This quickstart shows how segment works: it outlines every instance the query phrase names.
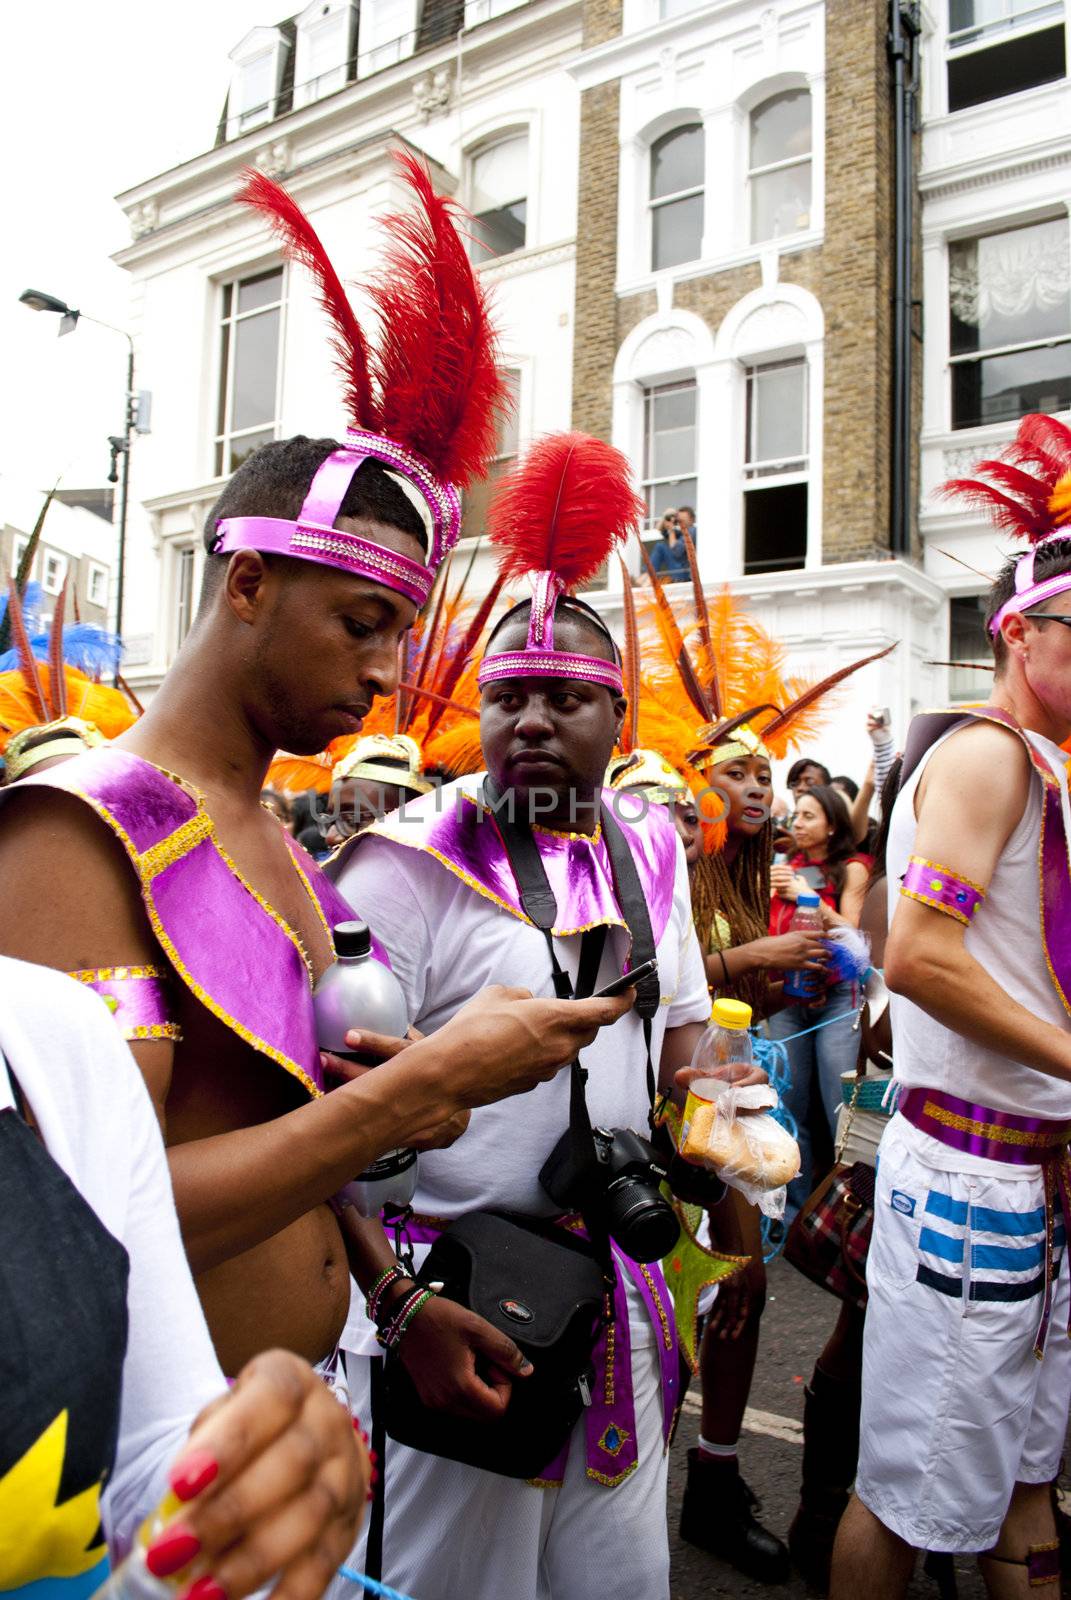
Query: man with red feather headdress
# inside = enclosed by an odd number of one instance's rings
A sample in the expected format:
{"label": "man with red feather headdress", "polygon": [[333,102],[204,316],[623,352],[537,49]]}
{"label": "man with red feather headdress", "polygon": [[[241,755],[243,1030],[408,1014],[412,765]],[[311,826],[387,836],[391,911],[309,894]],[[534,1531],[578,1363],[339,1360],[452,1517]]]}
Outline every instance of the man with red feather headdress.
{"label": "man with red feather headdress", "polygon": [[944,492],[985,510],[999,529],[1030,540],[1028,552],[1006,562],[990,590],[987,618],[997,668],[987,704],[919,715],[909,730],[887,848],[890,929],[885,955],[896,1049],[897,1110],[881,1142],[868,1270],[860,1453],[855,1495],[842,1521],[834,1553],[832,1593],[839,1600],[904,1594],[917,1550],[976,1552],[991,1596],[1058,1595],[1060,1564],[1050,1491],[1062,1457],[1071,1389],[1067,1227],[1071,1197],[1071,863],[1065,742],[1071,720],[1071,429],[1052,417],[1028,416],[1002,458],[979,463],[978,478],[946,484]]}
{"label": "man with red feather headdress", "polygon": [[[347,1315],[350,1280],[340,1227],[328,1201],[385,1149],[457,1135],[469,1104],[530,1088],[625,1007],[620,999],[573,1006],[494,993],[429,1043],[414,1043],[405,1060],[333,1089],[317,1045],[311,988],[335,957],[331,929],[354,912],[258,801],[275,750],[315,753],[339,735],[356,733],[374,699],[395,689],[399,643],[427,598],[439,563],[459,535],[459,489],[481,474],[494,449],[495,413],[503,394],[488,311],[448,203],[433,192],[425,166],[406,156],[401,162],[413,209],[388,223],[383,275],[369,288],[379,316],[379,345],[369,351],[340,283],[307,220],[287,194],[260,174],[250,174],[240,198],[267,217],[288,255],[310,267],[332,324],[352,423],[344,441],[299,437],[267,445],[248,459],[225,487],[205,526],[207,564],[199,612],[175,665],[143,718],[114,742],[4,791],[0,815],[0,949],[69,972],[103,996],[142,1069],[165,1131],[183,1234],[222,1365],[231,1374],[265,1346],[282,1345],[315,1361],[330,1360]],[[496,1335],[489,1353],[507,1369],[520,1360],[510,1341]]]}
{"label": "man with red feather headdress", "polygon": [[[567,433],[538,441],[494,496],[488,519],[505,578],[531,578],[533,598],[512,608],[492,631],[479,668],[484,775],[467,776],[379,822],[334,861],[345,895],[367,905],[408,997],[416,1025],[434,1037],[485,982],[524,983],[541,994],[597,990],[636,965],[643,948],[654,950],[658,973],[638,984],[636,1009],[600,1036],[582,1059],[589,1119],[598,1128],[648,1130],[656,1082],[672,1091],[710,1012],[705,972],[694,930],[684,852],[664,806],[621,805],[600,786],[626,711],[619,653],[601,618],[570,592],[591,577],[643,513],[622,455],[596,439]],[[374,1303],[389,1375],[400,1362],[425,1406],[501,1427],[494,1472],[474,1462],[486,1459],[433,1426],[424,1449],[386,1439],[381,1565],[388,1583],[428,1599],[600,1600],[609,1586],[649,1600],[667,1600],[666,1450],[681,1391],[672,1304],[658,1262],[621,1228],[612,1241],[612,1313],[591,1355],[594,1374],[587,1397],[531,1474],[509,1474],[510,1403],[531,1378],[474,1365],[468,1340],[474,1313],[442,1296],[427,1299],[397,1337]],[[570,1082],[563,1077],[536,1090],[519,1108],[481,1107],[457,1147],[423,1157],[406,1236],[419,1261],[452,1220],[499,1212],[571,1226],[598,1216],[557,1173],[554,1155],[573,1125]],[[358,1397],[377,1387],[378,1352],[373,1324],[353,1316],[343,1346],[365,1358],[347,1362]],[[501,1315],[525,1314],[507,1297]]]}

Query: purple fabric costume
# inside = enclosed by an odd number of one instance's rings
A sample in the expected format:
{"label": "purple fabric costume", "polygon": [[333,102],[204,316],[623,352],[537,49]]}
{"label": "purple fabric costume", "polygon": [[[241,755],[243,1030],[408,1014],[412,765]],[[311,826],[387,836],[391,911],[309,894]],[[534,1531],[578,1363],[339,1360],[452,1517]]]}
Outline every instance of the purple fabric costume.
{"label": "purple fabric costume", "polygon": [[[207,1009],[248,1044],[280,1065],[316,1097],[324,1088],[312,1007],[312,982],[306,955],[295,933],[246,880],[218,842],[211,819],[197,791],[143,759],[116,746],[97,748],[19,784],[21,793],[41,787],[66,791],[88,804],[122,843],[135,873],[152,930],[175,974]],[[303,880],[329,934],[334,923],[354,917],[353,910],[305,853],[287,836],[296,870]],[[384,949],[376,942],[374,956],[389,965]]]}

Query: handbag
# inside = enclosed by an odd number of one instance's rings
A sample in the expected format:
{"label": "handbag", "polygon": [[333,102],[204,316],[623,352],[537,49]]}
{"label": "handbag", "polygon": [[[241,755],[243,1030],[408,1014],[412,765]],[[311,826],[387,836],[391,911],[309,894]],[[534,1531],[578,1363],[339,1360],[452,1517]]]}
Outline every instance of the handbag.
{"label": "handbag", "polygon": [[555,1459],[590,1400],[594,1373],[591,1357],[603,1320],[607,1289],[604,1272],[589,1243],[553,1225],[544,1228],[525,1218],[481,1210],[458,1218],[433,1244],[417,1276],[418,1283],[442,1283],[440,1295],[470,1309],[512,1339],[534,1366],[530,1376],[513,1384],[508,1408],[491,1421],[472,1420],[425,1407],[404,1364],[393,1351],[385,1362],[385,1430],[392,1439],[420,1450],[513,1478],[533,1479]]}
{"label": "handbag", "polygon": [[[440,1295],[472,1310],[513,1340],[532,1363],[533,1373],[513,1384],[506,1412],[489,1421],[467,1419],[425,1407],[396,1349],[387,1351],[383,1369],[383,1425],[388,1436],[413,1448],[513,1478],[532,1479],[556,1459],[591,1398],[594,1348],[610,1310],[615,1274],[606,1227],[595,1217],[585,1217],[587,1241],[561,1227],[506,1213],[479,1210],[452,1221],[435,1240],[417,1276],[418,1284],[441,1284]],[[498,816],[498,824],[527,916],[546,936],[557,997],[584,997],[594,991],[607,934],[605,924],[583,934],[575,988],[558,961],[551,932],[558,910],[529,826]],[[603,807],[602,822],[618,898],[632,936],[632,961],[636,966],[656,953],[649,915],[632,856],[615,820]],[[569,1136],[578,1159],[592,1150],[593,1137],[584,1090],[586,1072],[576,1059],[571,1067]],[[636,1010],[644,1021],[649,1091],[655,1087],[650,1052],[650,1020],[661,1002],[656,973],[638,985]],[[490,778],[484,788],[496,812],[500,797]]]}
{"label": "handbag", "polygon": [[[858,1309],[865,1308],[867,1297],[865,1265],[873,1227],[875,1172],[872,1159],[839,1160],[808,1197],[790,1226],[784,1244],[784,1257],[807,1278]],[[838,1126],[837,1149],[841,1157],[850,1151],[854,1121],[865,1118],[887,1120],[878,1107],[860,1108],[864,1096],[876,1097],[880,1086],[882,1097],[890,1079],[886,1068],[891,1042],[887,1010],[872,1024],[869,1003],[864,1004],[860,1024],[861,1035],[854,1080]],[[881,1064],[877,1076],[869,1070],[871,1063]],[[867,1139],[860,1138],[859,1148],[870,1149]],[[850,1078],[843,1087],[848,1096]]]}

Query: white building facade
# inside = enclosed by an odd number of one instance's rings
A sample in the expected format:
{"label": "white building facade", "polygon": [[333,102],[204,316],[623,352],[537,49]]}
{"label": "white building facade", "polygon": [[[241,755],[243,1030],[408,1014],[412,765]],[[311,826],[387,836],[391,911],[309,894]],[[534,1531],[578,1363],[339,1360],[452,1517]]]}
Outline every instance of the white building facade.
{"label": "white building facade", "polygon": [[[139,368],[155,392],[154,430],[135,453],[127,606],[127,675],[139,693],[150,693],[174,658],[196,607],[203,519],[229,473],[256,444],[297,432],[337,435],[344,423],[321,317],[302,273],[283,267],[262,223],[231,204],[242,167],[252,164],[282,179],[308,213],[347,283],[376,268],[374,217],[402,200],[388,151],[401,140],[428,156],[435,181],[477,215],[477,252],[493,291],[518,402],[516,424],[501,440],[503,465],[534,435],[571,424],[579,375],[577,247],[593,218],[579,214],[582,95],[615,83],[617,196],[611,293],[643,310],[606,356],[607,434],[632,458],[653,516],[682,501],[697,508],[700,571],[711,586],[725,581],[788,648],[788,670],[816,677],[896,640],[899,650],[853,679],[816,748],[833,770],[863,775],[867,707],[889,705],[898,735],[919,706],[986,694],[988,678],[934,664],[979,654],[978,577],[938,549],[988,574],[996,570],[996,543],[975,518],[934,502],[933,488],[1009,438],[1023,412],[1071,406],[1068,203],[1071,192],[1071,109],[1064,0],[935,0],[921,11],[922,127],[919,147],[922,406],[918,480],[919,559],[845,555],[826,483],[839,370],[829,352],[831,287],[817,265],[845,225],[827,117],[846,114],[830,79],[827,0],[624,0],[619,29],[591,42],[584,0],[361,0],[320,0],[281,28],[256,28],[232,51],[233,87],[214,148],[120,196],[136,238],[118,259],[130,272]],[[618,626],[621,579],[612,563],[605,590],[590,596]],[[741,286],[704,303],[702,283]],[[467,532],[479,527],[481,495],[467,509]],[[490,569],[482,553],[473,591]]]}

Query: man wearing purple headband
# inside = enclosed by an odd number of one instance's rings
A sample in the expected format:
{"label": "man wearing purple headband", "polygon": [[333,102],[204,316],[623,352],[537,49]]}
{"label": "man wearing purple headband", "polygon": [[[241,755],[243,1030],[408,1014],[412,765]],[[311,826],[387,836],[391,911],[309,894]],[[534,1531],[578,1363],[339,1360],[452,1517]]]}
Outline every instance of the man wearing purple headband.
{"label": "man wearing purple headband", "polygon": [[976,1553],[990,1596],[1058,1595],[1061,1563],[1049,1488],[1059,1471],[1071,1398],[1071,1336],[1066,1239],[1071,1171],[1071,820],[1064,744],[1071,728],[1071,430],[1051,417],[1026,417],[1004,459],[979,463],[983,478],[946,485],[948,492],[986,509],[998,527],[1032,539],[1028,553],[1006,563],[990,591],[986,613],[997,666],[987,704],[918,716],[909,732],[888,844],[890,930],[885,962],[896,1045],[897,1110],[880,1145],[865,1332],[860,1454],[856,1489],[837,1536],[831,1594],[849,1600],[865,1590],[879,1600],[905,1594],[917,1550]]}
{"label": "man wearing purple headband", "polygon": [[[233,1373],[266,1346],[281,1345],[318,1362],[331,1356],[347,1314],[351,1277],[331,1197],[384,1151],[458,1136],[470,1105],[530,1088],[571,1058],[577,1045],[623,1013],[629,1001],[535,1002],[517,990],[485,995],[438,1040],[413,1044],[402,1061],[332,1089],[317,1044],[311,989],[334,959],[332,928],[354,911],[258,801],[277,748],[312,754],[338,735],[357,731],[374,698],[394,692],[399,648],[459,527],[453,478],[468,471],[445,435],[434,441],[406,428],[395,407],[390,433],[369,431],[360,412],[344,442],[295,438],[266,446],[238,469],[207,519],[205,575],[198,614],[175,665],[143,717],[123,738],[5,792],[0,814],[0,949],[68,972],[102,995],[143,1071],[164,1127],[184,1239],[224,1371]],[[417,344],[454,373],[487,355],[488,332],[462,244],[424,176],[416,186],[431,256],[456,262],[452,296],[470,297],[472,314],[445,351],[443,310],[431,304]],[[391,280],[432,281],[425,261],[410,258],[421,233],[415,222]],[[347,304],[333,311],[353,364],[366,360]],[[293,234],[309,227],[286,196],[269,185],[268,199]],[[487,1352],[508,1370],[520,1370],[518,1349],[497,1334]],[[471,431],[473,409],[460,388],[451,415]]]}
{"label": "man wearing purple headband", "polygon": [[[626,707],[618,649],[597,614],[567,593],[600,567],[640,512],[620,453],[594,439],[567,434],[539,441],[497,494],[488,518],[506,578],[530,578],[534,597],[510,610],[492,633],[480,667],[482,744],[488,775],[466,777],[376,823],[337,858],[333,870],[344,893],[367,902],[420,1028],[435,1036],[485,982],[526,982],[538,994],[561,992],[559,984],[597,990],[637,964],[637,948],[650,939],[658,975],[639,988],[636,1008],[583,1053],[589,1119],[596,1128],[648,1130],[654,1074],[668,1090],[689,1061],[710,1012],[705,972],[694,930],[684,853],[665,807],[626,800],[600,788]],[[470,1600],[600,1600],[610,1590],[653,1600],[669,1600],[666,1450],[682,1389],[671,1300],[658,1261],[615,1229],[613,1312],[594,1350],[590,1404],[528,1481],[386,1438],[381,1575],[406,1594]],[[576,1226],[578,1205],[552,1182],[546,1166],[570,1126],[570,1083],[564,1077],[506,1109],[478,1110],[457,1149],[422,1157],[407,1235],[418,1267],[447,1221],[489,1211]],[[389,1356],[403,1365],[425,1406],[463,1417],[500,1420],[507,1441],[512,1377],[476,1368],[457,1330],[458,1307],[433,1296],[397,1336],[374,1293],[369,1307]],[[355,1305],[342,1344],[358,1410],[364,1413],[380,1358],[374,1323],[359,1317]],[[542,912],[527,892],[515,824],[538,860]],[[649,927],[634,917],[617,840],[628,854]],[[414,1290],[402,1276],[398,1302]],[[390,1254],[374,1262],[390,1273]]]}

